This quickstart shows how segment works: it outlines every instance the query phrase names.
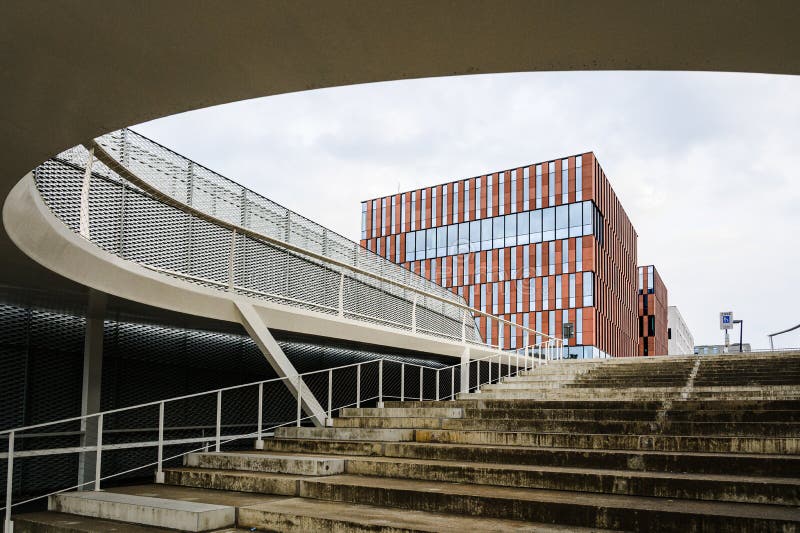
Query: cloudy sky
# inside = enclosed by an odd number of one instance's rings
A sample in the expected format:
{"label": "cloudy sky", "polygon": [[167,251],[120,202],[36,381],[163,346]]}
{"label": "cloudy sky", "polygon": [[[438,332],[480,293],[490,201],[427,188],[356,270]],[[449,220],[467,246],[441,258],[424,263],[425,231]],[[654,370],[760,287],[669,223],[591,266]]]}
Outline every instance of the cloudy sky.
{"label": "cloudy sky", "polygon": [[[360,234],[360,200],[585,151],[594,151],[638,232],[639,264],[655,264],[669,290],[669,304],[678,306],[699,344],[721,343],[717,313],[727,309],[745,321],[744,341],[760,348],[769,345],[765,334],[800,323],[800,177],[800,77],[703,73],[535,73],[457,77],[382,83],[295,93],[230,104],[161,119],[134,127],[137,131],[357,241]],[[775,345],[800,346],[799,331],[778,338]]]}

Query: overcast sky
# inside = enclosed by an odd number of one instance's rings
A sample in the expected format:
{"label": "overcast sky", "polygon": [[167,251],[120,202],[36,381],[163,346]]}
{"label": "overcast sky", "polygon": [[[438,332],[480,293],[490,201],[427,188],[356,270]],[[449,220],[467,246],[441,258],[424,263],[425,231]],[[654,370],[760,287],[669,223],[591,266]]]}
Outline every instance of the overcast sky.
{"label": "overcast sky", "polygon": [[[638,233],[639,264],[655,264],[669,291],[669,305],[677,305],[699,344],[722,343],[718,313],[728,309],[744,321],[744,340],[759,348],[769,345],[765,334],[800,323],[800,234],[800,77],[705,73],[534,73],[456,77],[394,82],[309,91],[246,101],[173,116],[137,126],[135,130],[352,239],[360,238],[360,200],[587,151],[595,152]],[[800,346],[800,331],[777,338],[776,345]]]}

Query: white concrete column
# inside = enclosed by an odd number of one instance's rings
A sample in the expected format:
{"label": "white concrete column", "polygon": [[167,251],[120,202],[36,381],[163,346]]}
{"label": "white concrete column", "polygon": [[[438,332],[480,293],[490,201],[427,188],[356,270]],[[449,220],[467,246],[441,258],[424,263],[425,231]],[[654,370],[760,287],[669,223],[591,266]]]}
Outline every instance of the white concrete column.
{"label": "white concrete column", "polygon": [[[84,348],[81,415],[85,415],[99,412],[101,402],[103,345],[104,325],[107,297],[105,293],[90,289],[88,299]],[[92,490],[95,477],[96,457],[96,452],[83,452],[79,456],[78,484],[88,483],[78,490]],[[97,442],[97,419],[93,417],[81,422],[81,446],[95,446]]]}
{"label": "white concrete column", "polygon": [[462,353],[461,360],[461,366],[460,389],[461,393],[465,393],[469,392],[469,388],[470,376],[471,367],[469,363],[471,355],[469,346],[465,345]]}

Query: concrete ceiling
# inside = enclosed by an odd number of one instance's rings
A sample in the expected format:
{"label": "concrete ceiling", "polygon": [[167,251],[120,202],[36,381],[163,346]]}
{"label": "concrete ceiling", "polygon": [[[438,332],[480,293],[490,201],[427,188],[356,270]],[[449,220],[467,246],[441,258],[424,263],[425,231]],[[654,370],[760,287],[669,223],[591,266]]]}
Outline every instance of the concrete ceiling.
{"label": "concrete ceiling", "polygon": [[[581,70],[698,70],[800,74],[800,2],[793,0],[652,0],[546,0],[302,1],[233,0],[107,1],[6,0],[0,4],[0,102],[0,201],[24,174],[55,153],[106,132],[159,117],[233,101],[288,92],[369,82],[439,76],[522,71]],[[23,258],[0,229],[0,283],[19,286],[76,288]]]}

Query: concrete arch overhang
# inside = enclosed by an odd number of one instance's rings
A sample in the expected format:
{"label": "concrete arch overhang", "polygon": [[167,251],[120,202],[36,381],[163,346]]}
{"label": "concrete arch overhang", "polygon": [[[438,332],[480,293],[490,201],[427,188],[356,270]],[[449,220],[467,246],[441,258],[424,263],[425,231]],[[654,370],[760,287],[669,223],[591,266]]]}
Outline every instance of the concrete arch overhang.
{"label": "concrete arch overhang", "polygon": [[[0,196],[4,203],[13,186],[36,165],[62,150],[121,127],[172,114],[243,99],[341,85],[436,76],[525,71],[580,70],[693,70],[800,74],[800,3],[792,0],[728,0],[649,2],[638,0],[587,1],[583,0],[429,1],[379,2],[348,0],[337,2],[265,2],[260,0],[140,2],[10,0],[0,8],[0,67],[5,84],[0,85],[0,138],[2,142]],[[0,233],[0,251],[5,259],[0,282],[41,287],[71,282],[33,264],[11,242],[4,228]]]}

